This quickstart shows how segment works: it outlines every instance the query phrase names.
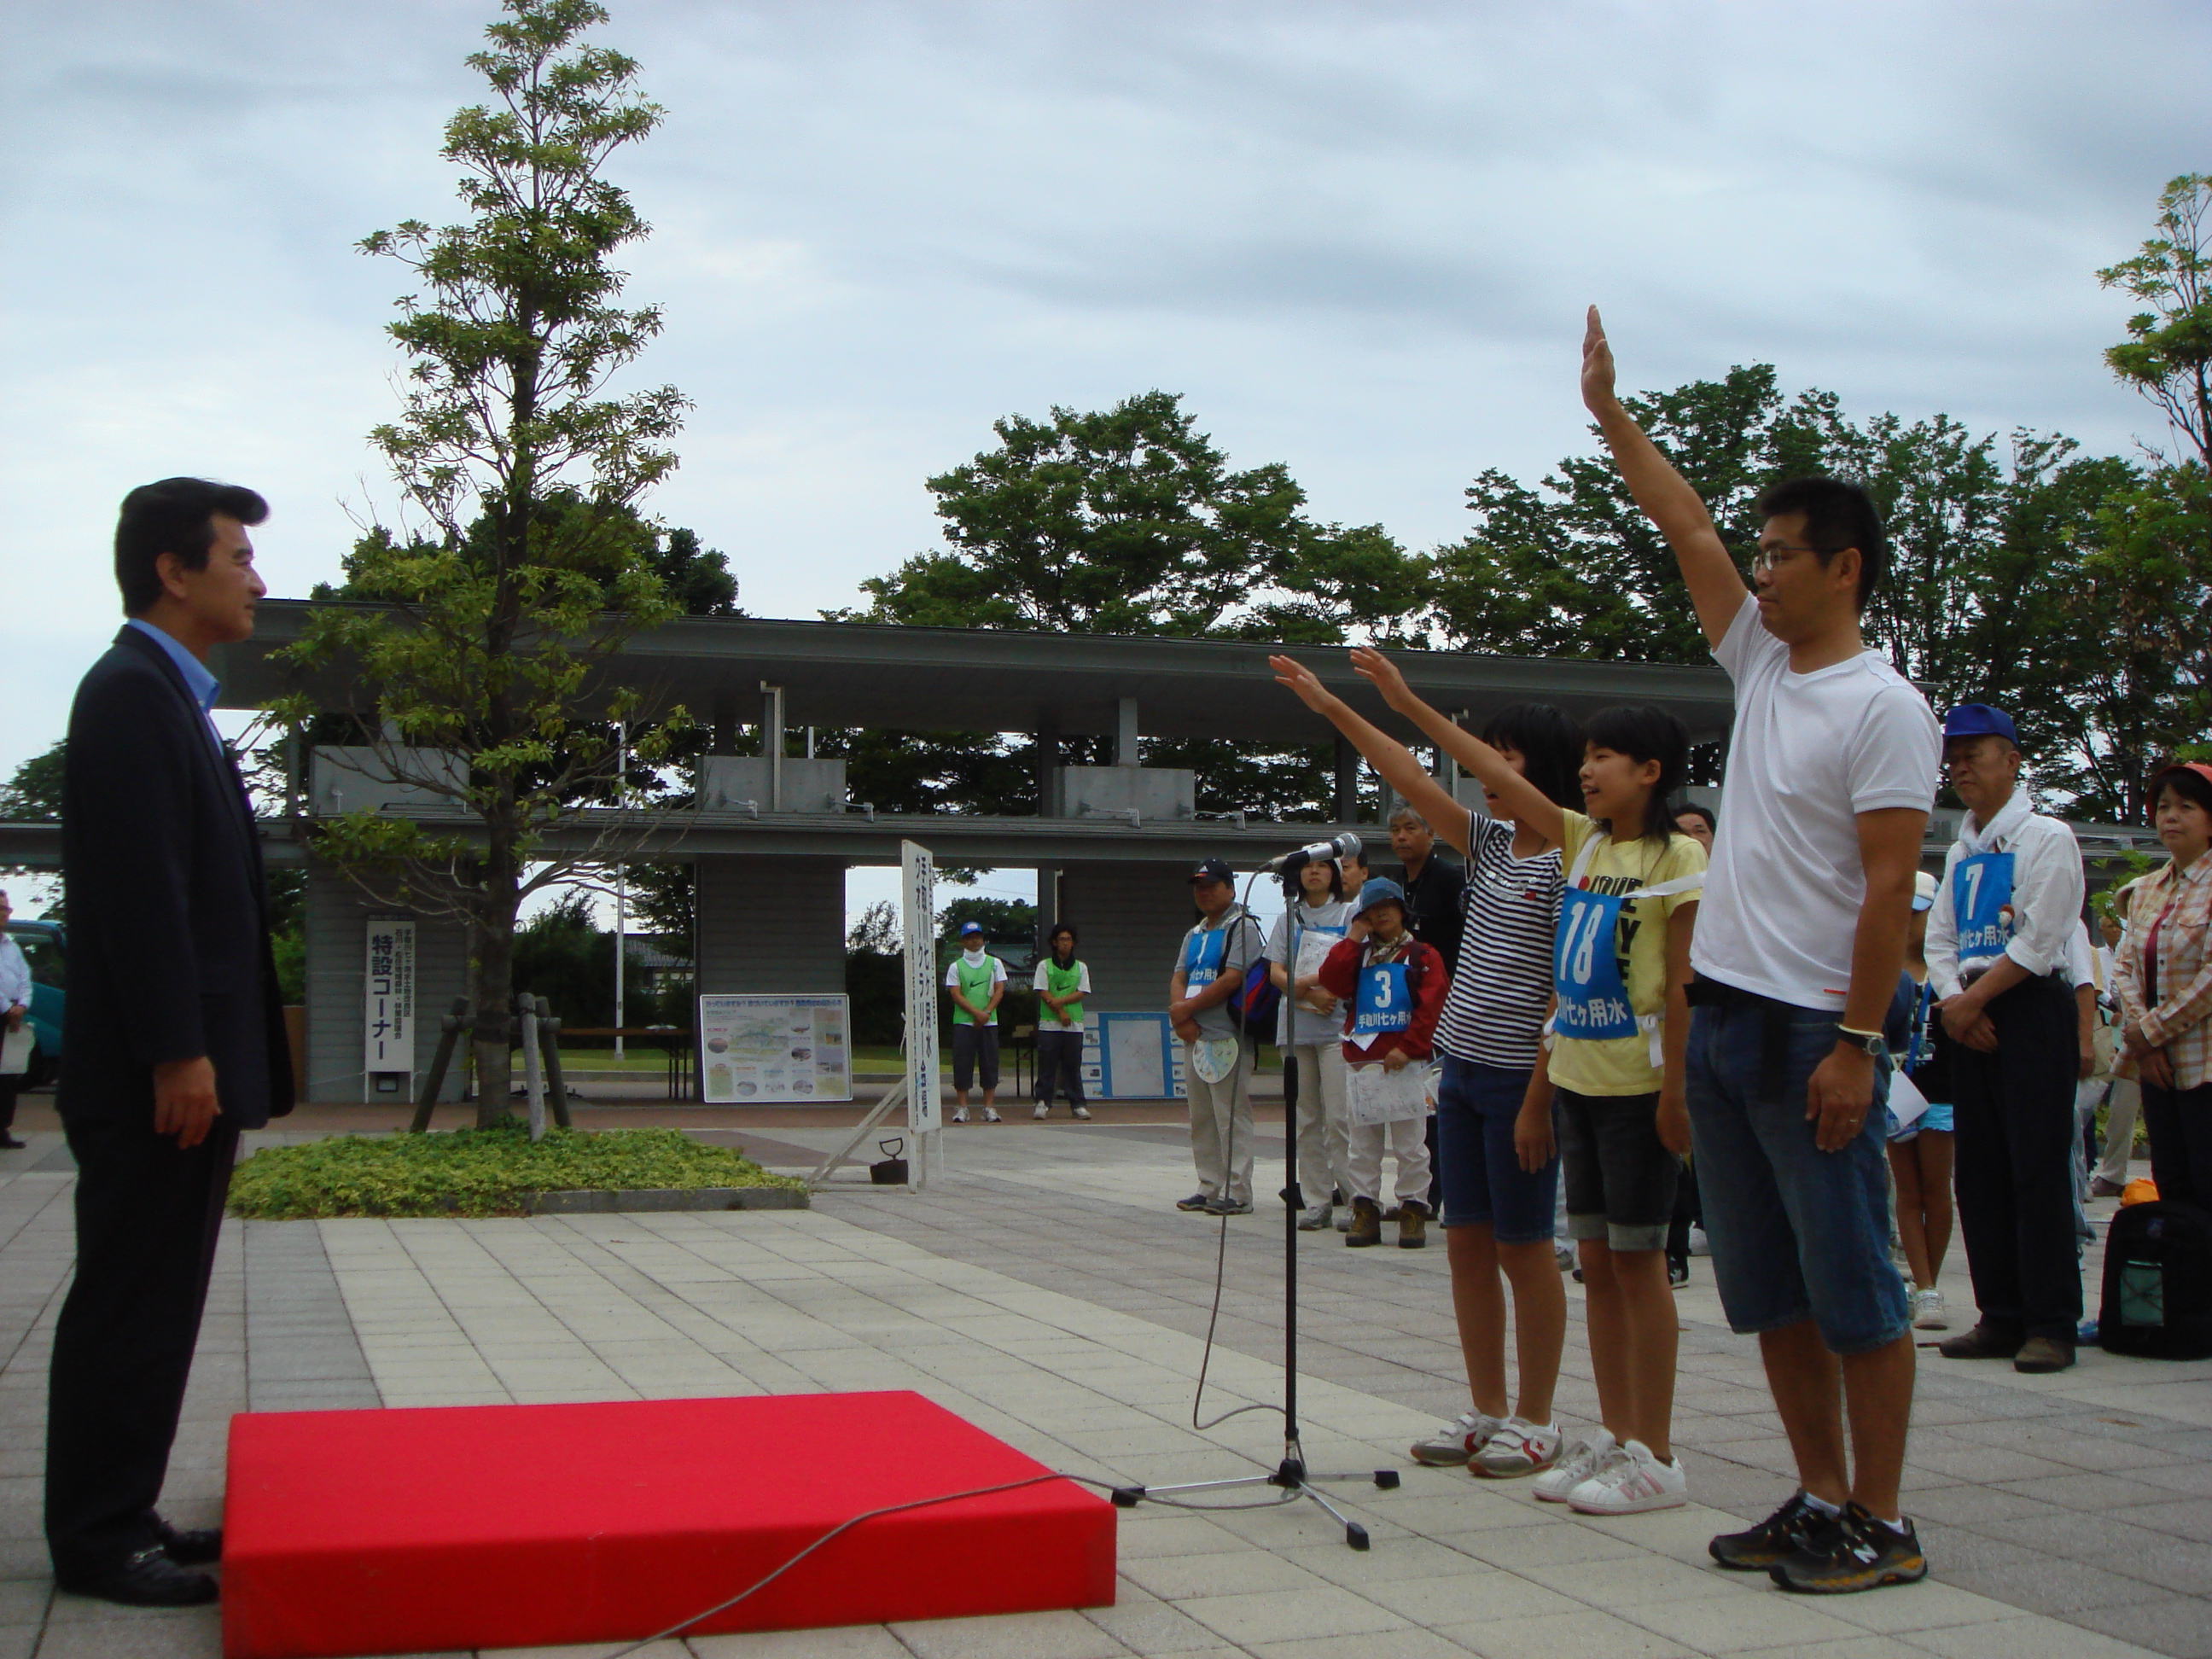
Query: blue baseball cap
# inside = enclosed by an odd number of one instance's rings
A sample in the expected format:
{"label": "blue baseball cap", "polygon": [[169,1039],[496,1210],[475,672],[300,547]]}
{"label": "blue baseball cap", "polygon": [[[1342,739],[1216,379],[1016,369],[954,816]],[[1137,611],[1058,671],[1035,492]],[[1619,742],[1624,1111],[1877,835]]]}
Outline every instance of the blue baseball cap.
{"label": "blue baseball cap", "polygon": [[2017,749],[2020,745],[2017,732],[2010,715],[1990,704],[1967,703],[1954,707],[1945,716],[1943,729],[1944,739],[1992,735],[2001,737]]}
{"label": "blue baseball cap", "polygon": [[963,923],[959,931],[959,937],[963,939],[970,935],[982,936],[984,930],[979,923],[972,921]]}
{"label": "blue baseball cap", "polygon": [[1357,918],[1376,904],[1386,902],[1398,903],[1403,909],[1405,903],[1404,891],[1399,882],[1385,878],[1371,878],[1362,886],[1352,915]]}

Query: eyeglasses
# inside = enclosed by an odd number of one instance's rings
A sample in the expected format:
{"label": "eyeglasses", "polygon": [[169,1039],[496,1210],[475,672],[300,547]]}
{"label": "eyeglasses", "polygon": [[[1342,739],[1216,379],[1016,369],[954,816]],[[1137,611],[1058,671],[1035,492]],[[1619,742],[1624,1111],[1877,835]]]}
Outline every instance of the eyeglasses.
{"label": "eyeglasses", "polygon": [[1786,556],[1803,553],[1818,555],[1828,550],[1809,545],[1776,544],[1762,545],[1756,549],[1751,560],[1751,572],[1755,576],[1771,574]]}

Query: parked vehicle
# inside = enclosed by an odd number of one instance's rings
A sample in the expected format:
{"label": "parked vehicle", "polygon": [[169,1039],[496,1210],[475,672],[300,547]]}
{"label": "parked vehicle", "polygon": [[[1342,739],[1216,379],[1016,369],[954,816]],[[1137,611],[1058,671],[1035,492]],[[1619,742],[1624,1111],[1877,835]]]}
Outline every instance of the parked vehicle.
{"label": "parked vehicle", "polygon": [[61,923],[16,918],[9,921],[6,932],[24,953],[33,980],[33,991],[27,1021],[36,1035],[37,1048],[27,1073],[25,1087],[35,1089],[51,1085],[58,1073],[62,1050],[65,988],[66,934]]}

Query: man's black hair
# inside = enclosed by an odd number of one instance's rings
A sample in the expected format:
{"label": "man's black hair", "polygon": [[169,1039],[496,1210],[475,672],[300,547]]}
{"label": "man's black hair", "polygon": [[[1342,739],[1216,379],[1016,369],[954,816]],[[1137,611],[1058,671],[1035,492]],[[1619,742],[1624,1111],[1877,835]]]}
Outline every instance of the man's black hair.
{"label": "man's black hair", "polygon": [[1054,943],[1060,933],[1065,933],[1069,936],[1071,942],[1071,959],[1075,946],[1079,945],[1079,935],[1076,927],[1073,923],[1063,921],[1054,922],[1047,933],[1046,943],[1048,956],[1057,956]]}
{"label": "man's black hair", "polygon": [[1678,719],[1653,705],[1615,707],[1593,714],[1583,728],[1584,743],[1590,748],[1601,748],[1626,757],[1635,763],[1657,762],[1661,769],[1647,802],[1644,823],[1638,828],[1639,836],[1664,842],[1675,833],[1672,794],[1682,783],[1686,769],[1689,744],[1686,732]]}
{"label": "man's black hair", "polygon": [[1862,559],[1855,605],[1863,613],[1886,573],[1889,562],[1888,542],[1879,514],[1865,491],[1856,484],[1828,477],[1813,476],[1784,481],[1769,488],[1758,502],[1758,510],[1766,520],[1793,514],[1804,515],[1806,538],[1825,568],[1845,548],[1856,548]]}
{"label": "man's black hair", "polygon": [[1494,748],[1510,749],[1522,755],[1524,775],[1546,798],[1561,806],[1580,811],[1583,802],[1578,774],[1582,754],[1582,738],[1573,721],[1556,707],[1545,703],[1526,702],[1509,706],[1492,716],[1478,735]]}
{"label": "man's black hair", "polygon": [[155,563],[161,552],[173,553],[187,569],[204,570],[216,536],[211,518],[221,514],[251,526],[263,523],[270,513],[265,499],[251,489],[196,477],[177,477],[137,487],[122,501],[114,540],[115,574],[126,616],[137,616],[154,607],[164,592]]}
{"label": "man's black hair", "polygon": [[2169,763],[2150,779],[2147,792],[2147,805],[2149,813],[2154,817],[2160,796],[2170,787],[2179,796],[2212,814],[2212,782],[2186,763]]}
{"label": "man's black hair", "polygon": [[1716,831],[1717,827],[1717,817],[1711,810],[1700,803],[1684,801],[1676,805],[1674,815],[1675,820],[1685,815],[1694,815],[1701,818],[1709,832]]}

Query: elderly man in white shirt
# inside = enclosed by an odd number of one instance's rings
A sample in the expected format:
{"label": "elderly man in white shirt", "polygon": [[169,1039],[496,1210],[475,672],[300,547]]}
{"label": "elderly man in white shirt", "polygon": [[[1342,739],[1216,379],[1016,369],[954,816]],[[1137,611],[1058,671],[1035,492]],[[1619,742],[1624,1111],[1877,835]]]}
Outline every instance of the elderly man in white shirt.
{"label": "elderly man in white shirt", "polygon": [[[33,995],[33,979],[22,951],[4,931],[12,912],[8,894],[0,890],[0,1029],[11,1033],[22,1028]],[[17,1097],[24,1078],[21,1073],[0,1072],[0,1150],[21,1150],[25,1144],[11,1133]]]}
{"label": "elderly man in white shirt", "polygon": [[1926,957],[1947,1033],[1953,1039],[1958,1216],[1981,1319],[1973,1328],[1940,1345],[1946,1358],[2011,1358],[2018,1371],[2043,1374],[2071,1365],[2082,1302],[2073,1223],[2074,1096],[2081,1057],[2079,1016],[2069,957],[2085,897],[2082,859],[2069,827],[2033,811],[2020,785],[2021,757],[2011,718],[1989,705],[1964,704],[1946,715],[1944,758],[1948,779],[1969,812],[1948,854],[1927,932]]}

